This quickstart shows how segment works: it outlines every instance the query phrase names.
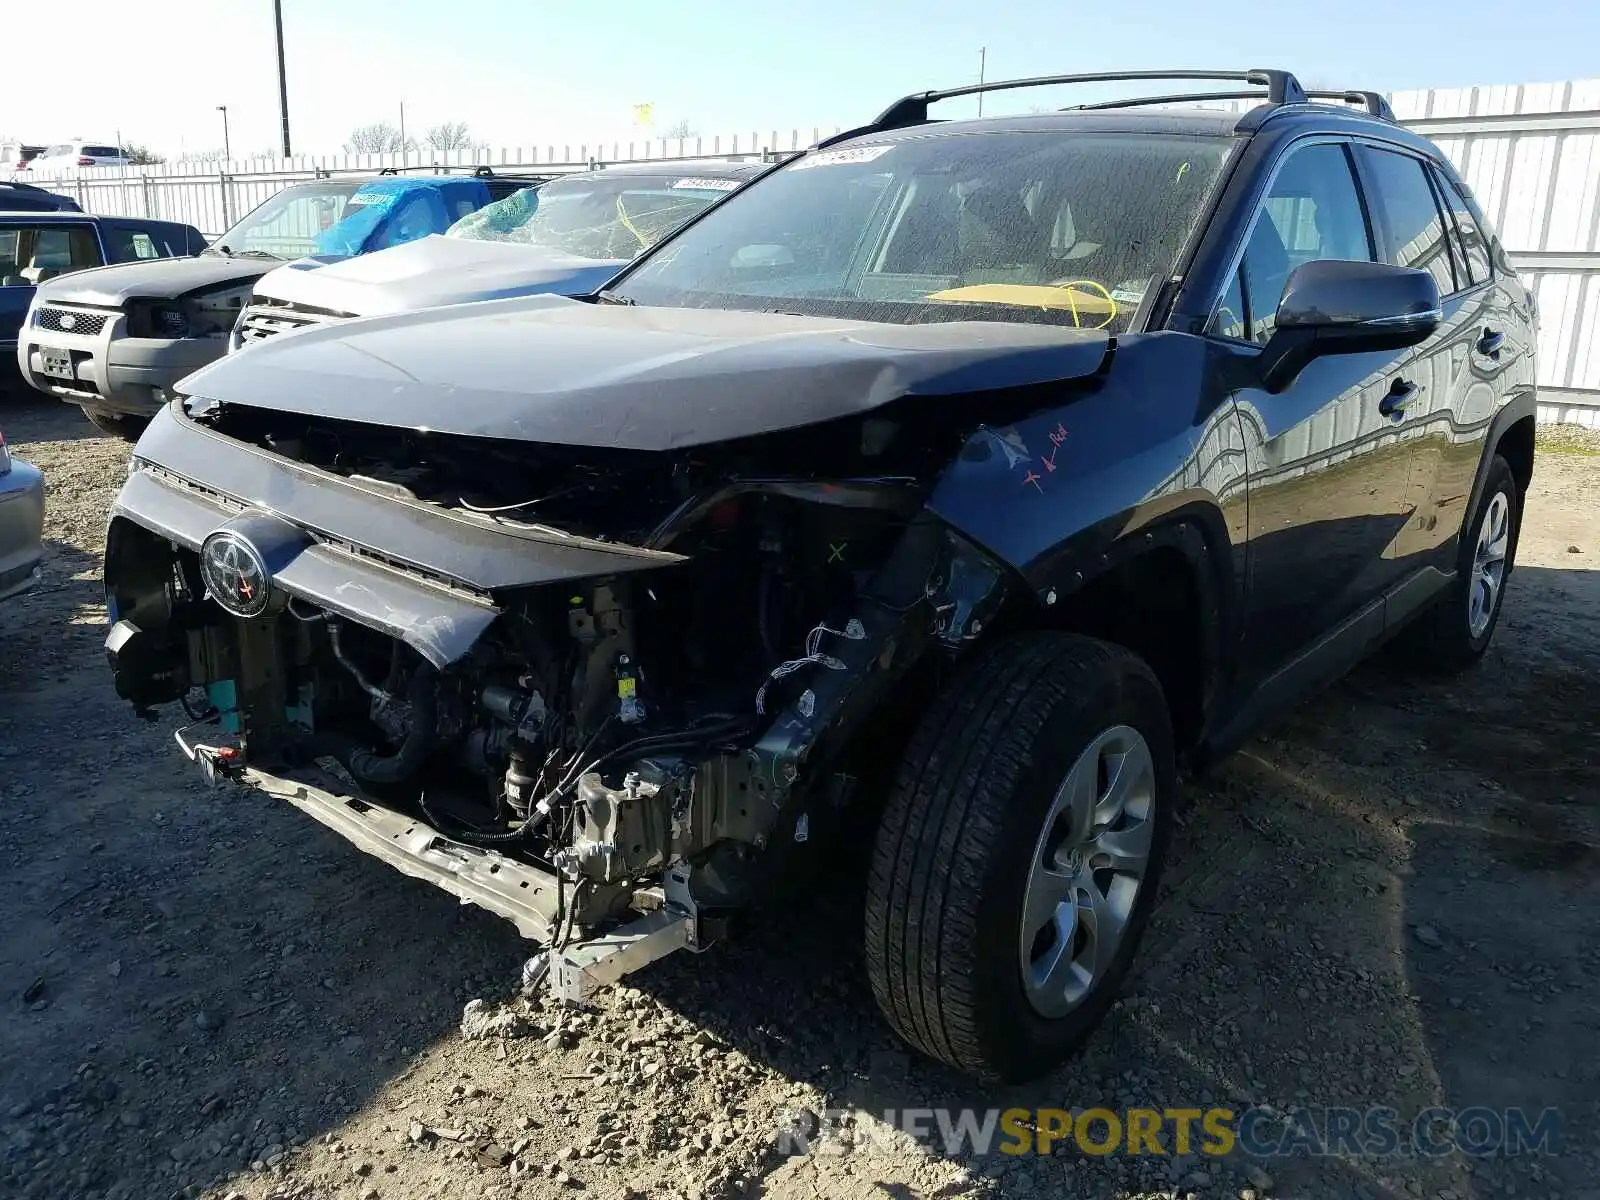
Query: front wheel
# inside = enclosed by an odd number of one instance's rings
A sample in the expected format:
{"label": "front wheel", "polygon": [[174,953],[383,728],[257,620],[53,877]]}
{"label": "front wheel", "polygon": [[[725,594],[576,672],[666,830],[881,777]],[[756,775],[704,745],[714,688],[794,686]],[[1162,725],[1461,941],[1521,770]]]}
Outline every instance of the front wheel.
{"label": "front wheel", "polygon": [[869,880],[866,913],[866,959],[874,996],[891,1025],[912,1046],[980,1079],[1011,1082],[1040,1076],[1062,1061],[1088,1037],[1116,998],[1153,907],[1178,787],[1171,719],[1159,684],[1145,662],[1120,647],[1067,633],[1036,633],[1005,640],[986,650],[934,701],[913,737],[880,824]]}

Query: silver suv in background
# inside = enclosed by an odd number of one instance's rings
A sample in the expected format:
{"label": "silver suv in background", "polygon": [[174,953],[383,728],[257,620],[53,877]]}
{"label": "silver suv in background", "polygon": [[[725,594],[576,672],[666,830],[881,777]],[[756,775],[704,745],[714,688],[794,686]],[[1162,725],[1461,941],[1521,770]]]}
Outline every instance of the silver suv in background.
{"label": "silver suv in background", "polygon": [[284,187],[206,247],[196,233],[194,246],[175,252],[198,256],[166,261],[145,261],[163,255],[161,246],[138,242],[130,253],[107,254],[102,261],[116,264],[42,287],[24,327],[19,363],[28,384],[81,407],[90,421],[105,432],[134,440],[178,380],[226,353],[229,335],[256,279],[286,261],[304,258],[312,267],[439,228],[526,184],[527,179],[496,177],[490,172],[471,175],[381,175],[319,180]]}
{"label": "silver suv in background", "polygon": [[538,294],[583,295],[599,289],[637,255],[769,167],[771,163],[705,160],[620,165],[566,176],[523,189],[458,220],[444,233],[327,266],[298,262],[279,267],[261,278],[231,337],[230,352],[283,332],[355,316],[374,316],[452,304]]}

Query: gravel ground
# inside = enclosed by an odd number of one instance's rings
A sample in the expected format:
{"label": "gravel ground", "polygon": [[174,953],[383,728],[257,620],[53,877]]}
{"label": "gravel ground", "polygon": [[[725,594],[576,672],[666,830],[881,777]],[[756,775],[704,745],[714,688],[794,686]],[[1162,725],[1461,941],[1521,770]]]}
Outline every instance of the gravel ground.
{"label": "gravel ground", "polygon": [[[207,790],[168,742],[169,726],[141,724],[111,693],[103,662],[98,554],[128,451],[52,400],[0,396],[0,425],[49,478],[49,555],[42,587],[0,613],[0,875],[11,918],[0,928],[0,1195],[37,1199],[171,1197],[779,1197],[1136,1196],[1599,1197],[1600,1015],[1599,763],[1592,748],[1600,699],[1600,439],[1568,429],[1542,448],[1508,607],[1492,652],[1478,670],[1453,682],[1417,681],[1380,660],[1364,667],[1192,788],[1160,906],[1131,989],[1079,1060],[1043,1083],[988,1093],[906,1054],[879,1023],[862,976],[855,902],[828,896],[766,921],[737,943],[659,963],[585,1016],[518,998],[513,982],[527,949],[504,923],[384,868],[293,811],[247,793]],[[1560,1107],[1564,1153],[1540,1157],[1207,1159],[965,1156],[881,1138],[876,1151],[789,1156],[774,1143],[777,1122],[800,1110],[958,1107],[1249,1106],[1388,1105],[1407,1117],[1431,1105]],[[480,997],[496,1028],[475,1039],[462,1034],[463,1005]]]}

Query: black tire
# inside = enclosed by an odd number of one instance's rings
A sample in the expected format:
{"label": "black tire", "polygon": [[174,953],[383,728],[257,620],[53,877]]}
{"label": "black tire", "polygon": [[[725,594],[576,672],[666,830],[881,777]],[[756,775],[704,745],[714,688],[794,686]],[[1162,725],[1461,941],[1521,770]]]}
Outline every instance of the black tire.
{"label": "black tire", "polygon": [[107,413],[83,407],[83,413],[90,423],[103,433],[131,442],[136,442],[148,424],[148,418],[142,417]]}
{"label": "black tire", "polygon": [[[1146,663],[1121,647],[1073,634],[1041,632],[1008,638],[982,651],[933,701],[910,742],[879,826],[866,897],[866,962],[875,999],[893,1028],[913,1047],[985,1082],[1014,1082],[1041,1076],[1069,1056],[1095,1028],[1117,996],[1153,906],[1179,786],[1170,717],[1161,687]],[[1039,1015],[1024,986],[1021,950],[1024,890],[1056,790],[1074,764],[1105,730],[1131,726],[1147,743],[1154,769],[1149,858],[1115,955],[1075,1008],[1060,1017]]]}
{"label": "black tire", "polygon": [[[1497,454],[1490,463],[1480,499],[1460,531],[1455,579],[1435,603],[1417,617],[1398,637],[1399,648],[1410,665],[1430,672],[1453,673],[1474,666],[1488,649],[1504,605],[1505,586],[1513,567],[1520,520],[1521,495],[1507,460]],[[1487,625],[1474,634],[1471,619],[1475,563],[1481,526],[1497,496],[1505,496],[1508,528],[1505,563]]]}

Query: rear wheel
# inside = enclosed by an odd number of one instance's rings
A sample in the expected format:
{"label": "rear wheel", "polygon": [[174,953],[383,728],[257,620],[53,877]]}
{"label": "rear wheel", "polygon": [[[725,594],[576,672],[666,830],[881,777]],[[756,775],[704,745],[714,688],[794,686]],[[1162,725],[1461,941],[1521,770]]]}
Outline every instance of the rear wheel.
{"label": "rear wheel", "polygon": [[1459,671],[1476,663],[1486,652],[1503,606],[1505,586],[1514,561],[1520,501],[1516,480],[1507,461],[1496,454],[1490,465],[1477,507],[1462,527],[1455,579],[1431,608],[1418,616],[1414,624],[1403,632],[1401,644],[1408,658],[1418,667],[1443,672]]}
{"label": "rear wheel", "polygon": [[894,1029],[914,1047],[980,1079],[1012,1081],[1040,1076],[1064,1059],[1091,1033],[1119,993],[1154,902],[1178,786],[1170,719],[1160,686],[1145,662],[1120,647],[1071,634],[1037,633],[1006,640],[990,648],[935,699],[909,746],[878,831],[866,900],[866,959],[875,998]]}
{"label": "rear wheel", "polygon": [[131,442],[136,442],[149,422],[149,418],[107,413],[87,408],[82,410],[91,424],[104,433]]}

